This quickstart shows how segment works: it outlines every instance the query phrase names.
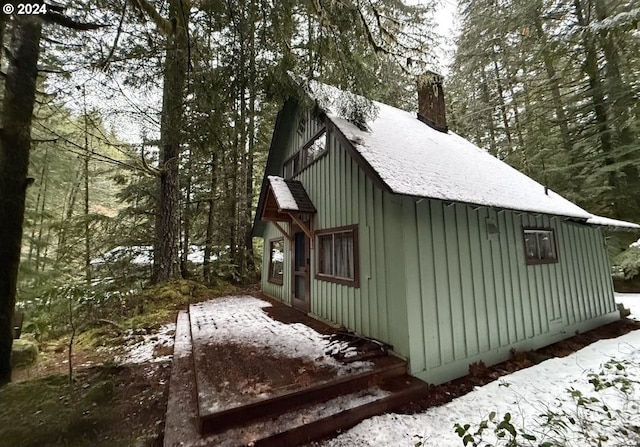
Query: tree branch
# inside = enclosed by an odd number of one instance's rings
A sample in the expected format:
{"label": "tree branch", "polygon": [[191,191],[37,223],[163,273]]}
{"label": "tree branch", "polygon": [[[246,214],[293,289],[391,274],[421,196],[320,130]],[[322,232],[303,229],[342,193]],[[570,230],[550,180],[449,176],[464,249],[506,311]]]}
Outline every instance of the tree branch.
{"label": "tree branch", "polygon": [[43,15],[45,21],[52,23],[71,29],[84,31],[89,30],[93,30],[102,28],[112,26],[108,24],[104,24],[86,23],[78,22],[64,15],[54,11],[49,8],[44,16]]}

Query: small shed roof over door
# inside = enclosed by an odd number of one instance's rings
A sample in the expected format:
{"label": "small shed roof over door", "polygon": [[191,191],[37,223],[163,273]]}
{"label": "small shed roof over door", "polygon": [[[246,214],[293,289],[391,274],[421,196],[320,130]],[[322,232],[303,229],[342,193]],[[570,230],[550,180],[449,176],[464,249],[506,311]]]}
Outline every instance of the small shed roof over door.
{"label": "small shed roof over door", "polygon": [[312,221],[311,216],[317,212],[302,183],[296,180],[287,180],[277,176],[268,176],[269,185],[266,197],[260,214],[261,220],[272,221],[283,234],[291,240],[291,236],[277,223],[282,222],[295,223],[304,231],[311,240],[313,240]]}

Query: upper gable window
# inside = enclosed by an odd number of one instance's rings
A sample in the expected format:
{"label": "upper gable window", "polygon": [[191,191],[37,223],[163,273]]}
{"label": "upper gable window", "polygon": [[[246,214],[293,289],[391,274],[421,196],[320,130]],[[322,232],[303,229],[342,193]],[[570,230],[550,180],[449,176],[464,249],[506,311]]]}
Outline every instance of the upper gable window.
{"label": "upper gable window", "polygon": [[527,264],[541,264],[554,263],[558,262],[554,233],[553,229],[524,229],[524,237],[525,259]]}
{"label": "upper gable window", "polygon": [[300,117],[298,124],[297,131],[300,136],[304,135],[306,128],[306,118],[304,117]]}
{"label": "upper gable window", "polygon": [[283,172],[283,177],[287,179],[291,178],[318,159],[327,152],[327,136],[326,129],[323,128],[308,142],[304,145],[302,149],[298,151],[284,163]]}
{"label": "upper gable window", "polygon": [[305,161],[304,166],[307,166],[326,152],[327,148],[327,135],[324,129],[316,137],[303,148],[303,158]]}

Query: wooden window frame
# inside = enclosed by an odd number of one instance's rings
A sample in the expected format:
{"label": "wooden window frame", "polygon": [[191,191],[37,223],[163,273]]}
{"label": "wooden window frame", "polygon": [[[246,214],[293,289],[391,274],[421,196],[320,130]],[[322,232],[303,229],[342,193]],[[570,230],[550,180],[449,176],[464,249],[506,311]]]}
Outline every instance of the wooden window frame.
{"label": "wooden window frame", "polygon": [[[316,245],[315,243],[316,250],[315,259],[316,257],[315,279],[328,282],[344,285],[356,288],[360,287],[359,251],[359,243],[358,238],[359,228],[357,223],[352,225],[344,226],[318,230],[315,233]],[[319,272],[320,266],[320,252],[321,250],[320,237],[330,234],[343,233],[351,232],[353,236],[353,247],[354,257],[353,261],[354,265],[354,279],[343,278],[325,274]]]}
{"label": "wooden window frame", "polygon": [[[559,256],[555,233],[555,230],[552,228],[522,227],[522,237],[524,252],[525,261],[526,265],[533,265],[554,264],[559,262]],[[553,246],[555,257],[552,259],[529,259],[527,255],[527,248],[526,239],[525,235],[527,231],[534,232],[550,232],[552,236],[553,242]]]}
{"label": "wooden window frame", "polygon": [[[322,158],[328,153],[328,136],[327,127],[323,126],[316,134],[297,151],[283,162],[283,178],[287,179],[291,179]],[[320,155],[310,162],[309,163],[306,157],[306,150],[319,138],[325,133],[327,139],[325,151]],[[287,175],[286,168],[289,163],[294,163],[294,167],[290,176]],[[295,159],[298,158],[298,169],[295,171]]]}
{"label": "wooden window frame", "polygon": [[[267,282],[278,285],[283,285],[284,281],[284,271],[282,275],[282,278],[278,279],[272,277],[273,268],[272,255],[272,244],[276,242],[282,242],[282,249],[283,255],[285,251],[284,248],[284,237],[273,238],[268,240],[268,251],[269,255],[268,272]],[[284,258],[283,260],[283,270],[284,268]]]}

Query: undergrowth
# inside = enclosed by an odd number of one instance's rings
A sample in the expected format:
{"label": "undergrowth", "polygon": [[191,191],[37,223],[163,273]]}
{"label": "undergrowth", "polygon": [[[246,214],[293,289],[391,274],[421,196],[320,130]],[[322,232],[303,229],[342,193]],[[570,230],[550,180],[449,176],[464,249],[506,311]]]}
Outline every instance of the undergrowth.
{"label": "undergrowth", "polygon": [[[534,416],[522,414],[512,411],[500,415],[495,411],[490,412],[484,420],[475,423],[463,422],[456,423],[453,427],[463,446],[484,447],[505,447],[614,446],[640,446],[640,379],[634,375],[640,367],[637,363],[625,360],[611,360],[602,365],[600,371],[585,375],[589,385],[580,390],[578,386],[567,388],[565,396],[560,396],[553,402],[516,402],[519,408],[530,407],[535,410]],[[426,446],[424,438],[418,436],[415,447]]]}

